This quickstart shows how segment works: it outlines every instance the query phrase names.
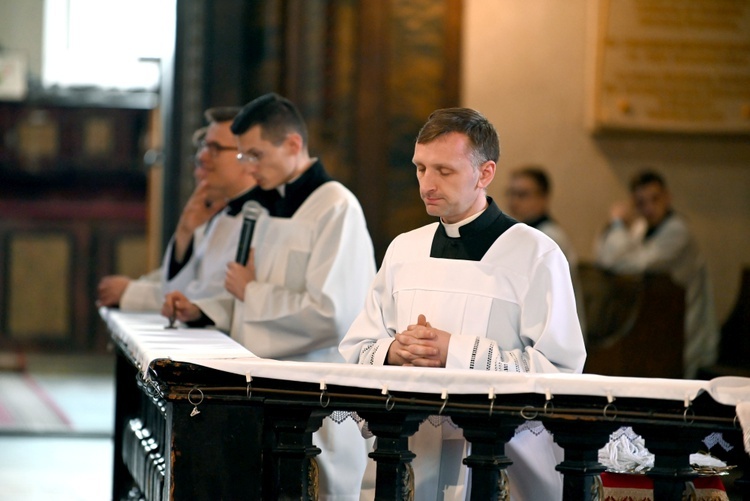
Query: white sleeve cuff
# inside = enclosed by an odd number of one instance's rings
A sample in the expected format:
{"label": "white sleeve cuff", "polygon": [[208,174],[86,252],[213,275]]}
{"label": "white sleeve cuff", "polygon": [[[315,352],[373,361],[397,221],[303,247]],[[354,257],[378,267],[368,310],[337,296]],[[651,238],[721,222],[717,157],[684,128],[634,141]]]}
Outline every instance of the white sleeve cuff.
{"label": "white sleeve cuff", "polygon": [[448,348],[448,352],[446,360],[446,368],[455,369],[472,369],[480,346],[480,338],[472,336],[458,335],[451,335]]}

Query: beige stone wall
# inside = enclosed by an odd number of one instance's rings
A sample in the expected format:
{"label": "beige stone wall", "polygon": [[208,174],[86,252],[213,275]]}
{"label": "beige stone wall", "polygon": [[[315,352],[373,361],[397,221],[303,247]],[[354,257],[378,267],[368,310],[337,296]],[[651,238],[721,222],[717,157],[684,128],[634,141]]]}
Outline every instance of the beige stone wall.
{"label": "beige stone wall", "polygon": [[594,40],[593,0],[465,0],[462,81],[462,105],[480,109],[495,124],[501,137],[502,152],[499,174],[489,192],[504,206],[503,192],[508,170],[524,162],[537,162],[547,166],[554,183],[553,214],[565,227],[583,260],[592,259],[592,244],[597,233],[604,225],[612,201],[627,198],[627,183],[631,174],[643,166],[651,165],[664,173],[672,189],[675,208],[686,215],[706,256],[715,287],[718,319],[723,322],[735,301],[742,266],[750,266],[750,136],[720,136],[659,133],[623,133],[594,136],[587,127],[587,110],[591,100]]}
{"label": "beige stone wall", "polygon": [[44,0],[1,0],[0,5],[0,47],[7,50],[23,52],[27,56],[28,70],[32,77],[39,79],[41,75],[42,57],[42,46],[43,16]]}

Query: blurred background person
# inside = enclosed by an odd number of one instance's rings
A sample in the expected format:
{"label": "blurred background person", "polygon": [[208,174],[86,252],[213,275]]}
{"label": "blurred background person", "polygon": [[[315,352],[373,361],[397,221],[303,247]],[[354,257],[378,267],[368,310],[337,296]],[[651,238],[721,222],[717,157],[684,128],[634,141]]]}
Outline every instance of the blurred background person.
{"label": "blurred background person", "polygon": [[526,165],[515,169],[511,171],[506,192],[507,204],[507,211],[512,217],[544,233],[557,243],[568,261],[575,294],[577,311],[582,330],[585,337],[586,329],[585,315],[582,291],[578,273],[578,257],[564,229],[550,216],[551,182],[545,169],[537,165]]}
{"label": "blurred background person", "polygon": [[[118,307],[126,311],[153,310],[156,303],[161,304],[163,297],[161,282],[161,268],[157,268],[135,279],[125,275],[108,275],[101,278],[97,286],[97,306]],[[205,178],[205,168],[199,163],[197,153],[194,159],[194,168],[193,173],[196,186]],[[198,150],[208,127],[202,127],[195,131],[192,137],[192,145]]]}
{"label": "blurred background person", "polygon": [[596,248],[596,261],[602,268],[618,273],[640,273],[657,272],[668,273],[675,283],[685,288],[685,339],[683,357],[684,378],[693,378],[698,369],[712,364],[716,361],[718,353],[719,333],[715,316],[713,294],[705,261],[688,227],[687,221],[673,210],[670,192],[663,177],[653,170],[648,169],[636,174],[630,182],[631,201],[613,204],[610,214],[610,223],[598,240]]}
{"label": "blurred background person", "polygon": [[193,299],[209,297],[223,291],[226,264],[235,258],[242,222],[241,212],[244,202],[264,196],[262,190],[253,190],[256,184],[254,178],[247,174],[237,158],[237,147],[230,128],[232,121],[239,111],[239,107],[219,107],[206,110],[205,116],[209,124],[195,132],[193,140],[197,148],[194,173],[197,186],[183,209],[174,234],[166,249],[161,267],[136,280],[120,275],[104,276],[99,283],[97,304],[101,306],[118,306],[125,311],[160,311],[165,293],[174,290],[180,290]]}

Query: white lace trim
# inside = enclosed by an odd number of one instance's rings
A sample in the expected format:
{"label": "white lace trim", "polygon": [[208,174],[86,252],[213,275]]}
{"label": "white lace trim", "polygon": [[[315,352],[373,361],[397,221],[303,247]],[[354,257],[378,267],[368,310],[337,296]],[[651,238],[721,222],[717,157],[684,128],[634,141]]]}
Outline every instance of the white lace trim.
{"label": "white lace trim", "polygon": [[[372,432],[369,429],[367,422],[355,412],[351,411],[342,411],[336,410],[326,417],[338,425],[350,419],[359,424],[364,437],[369,438],[373,436]],[[548,432],[541,421],[529,420],[518,426],[516,430],[516,435],[526,431],[528,431],[538,436],[544,432]],[[448,416],[432,415],[425,420],[435,427],[446,425],[454,429],[461,429]]]}

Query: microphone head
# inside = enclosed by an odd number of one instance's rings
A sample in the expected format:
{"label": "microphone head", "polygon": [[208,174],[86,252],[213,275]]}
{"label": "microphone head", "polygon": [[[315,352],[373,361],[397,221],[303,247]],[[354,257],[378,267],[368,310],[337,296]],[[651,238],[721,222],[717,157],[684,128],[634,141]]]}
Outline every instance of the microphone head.
{"label": "microphone head", "polygon": [[242,214],[244,219],[257,220],[262,212],[262,207],[256,200],[251,200],[244,203],[242,209]]}

